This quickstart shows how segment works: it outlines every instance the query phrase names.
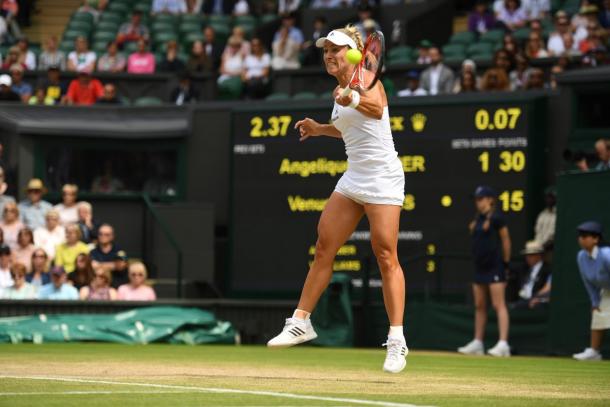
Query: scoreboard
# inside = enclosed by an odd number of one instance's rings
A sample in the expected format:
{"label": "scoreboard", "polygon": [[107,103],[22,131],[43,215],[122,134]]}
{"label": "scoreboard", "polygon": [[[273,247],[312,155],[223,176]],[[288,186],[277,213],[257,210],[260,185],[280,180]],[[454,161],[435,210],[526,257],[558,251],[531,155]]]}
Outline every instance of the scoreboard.
{"label": "scoreboard", "polygon": [[[513,242],[513,254],[517,253],[532,234],[533,210],[539,209],[534,201],[542,200],[542,183],[544,176],[543,155],[536,149],[544,144],[544,133],[537,130],[536,112],[539,107],[535,100],[517,97],[498,99],[476,98],[470,101],[454,98],[418,98],[393,101],[390,105],[391,124],[395,146],[404,169],[406,181],[399,236],[399,257],[406,274],[409,293],[428,291],[432,284],[441,284],[445,293],[461,293],[472,279],[468,225],[475,213],[472,193],[478,184],[491,185],[498,193],[497,207],[506,217]],[[233,111],[231,262],[228,284],[230,293],[253,295],[260,294],[293,295],[300,290],[315,251],[317,221],[339,178],[348,169],[343,140],[327,137],[314,137],[301,142],[293,124],[308,116],[322,123],[329,122],[332,103],[306,105],[289,102],[282,105],[260,105]],[[368,224],[365,217],[351,237],[340,250],[333,267],[334,271],[352,274],[354,286],[360,284],[363,270],[370,262],[372,251],[370,247]],[[460,254],[452,259],[441,260],[447,253]]]}

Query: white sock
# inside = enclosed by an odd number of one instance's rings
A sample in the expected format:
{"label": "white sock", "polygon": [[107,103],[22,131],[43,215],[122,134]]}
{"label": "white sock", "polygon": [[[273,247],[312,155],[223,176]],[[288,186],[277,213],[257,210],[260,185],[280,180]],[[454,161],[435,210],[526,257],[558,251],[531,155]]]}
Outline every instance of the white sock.
{"label": "white sock", "polygon": [[483,342],[480,340],[475,338],[473,341],[477,344],[483,346]]}
{"label": "white sock", "polygon": [[389,337],[398,338],[404,339],[404,335],[403,326],[390,326],[388,334]]}
{"label": "white sock", "polygon": [[499,340],[498,343],[498,345],[507,346],[508,346],[508,345],[507,341],[503,340]]}
{"label": "white sock", "polygon": [[[310,317],[311,313],[308,312],[303,310],[297,309],[295,309],[292,318],[303,321],[310,319]],[[300,318],[296,316],[298,312],[303,313],[305,314],[305,318]]]}

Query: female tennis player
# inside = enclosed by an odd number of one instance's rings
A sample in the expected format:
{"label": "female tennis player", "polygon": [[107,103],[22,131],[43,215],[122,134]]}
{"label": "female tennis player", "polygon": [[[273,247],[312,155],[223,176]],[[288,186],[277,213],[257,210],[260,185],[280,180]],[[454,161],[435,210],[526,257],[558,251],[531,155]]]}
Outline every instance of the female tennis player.
{"label": "female tennis player", "polygon": [[403,315],[405,303],[405,283],[403,273],[397,257],[397,245],[400,214],[404,199],[404,172],[393,143],[390,124],[387,98],[382,84],[375,80],[379,73],[373,68],[364,69],[361,76],[357,71],[355,77],[361,81],[360,87],[370,90],[345,92],[346,87],[354,84],[354,71],[362,68],[363,64],[356,67],[345,60],[346,52],[350,49],[356,49],[364,53],[363,59],[368,59],[367,50],[375,48],[378,55],[370,55],[372,60],[381,63],[383,48],[382,42],[375,47],[365,47],[357,30],[350,25],[345,28],[333,30],[328,35],[317,40],[316,46],[323,49],[325,66],[328,73],[337,79],[339,85],[334,89],[335,103],[331,119],[333,124],[321,124],[309,118],[297,122],[295,127],[300,131],[300,141],[323,135],[343,139],[348,157],[348,169],[341,178],[324,209],[319,222],[315,256],[304,285],[298,306],[292,317],[287,319],[283,331],[267,343],[271,347],[286,347],[295,345],[317,338],[309,318],[320,297],[330,282],[333,262],[337,252],[354,231],[362,217],[365,213],[370,224],[371,242],[382,276],[384,301],[390,324],[387,342],[387,354],[383,367],[385,372],[398,373],[404,369],[408,352],[403,331]]}

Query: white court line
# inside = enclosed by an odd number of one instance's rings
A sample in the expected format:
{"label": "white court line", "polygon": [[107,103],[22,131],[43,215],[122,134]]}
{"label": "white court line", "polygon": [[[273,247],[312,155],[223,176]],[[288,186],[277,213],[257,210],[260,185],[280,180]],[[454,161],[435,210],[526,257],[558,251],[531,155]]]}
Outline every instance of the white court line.
{"label": "white court line", "polygon": [[425,407],[410,404],[369,400],[345,398],[316,396],[288,393],[265,391],[244,390],[187,386],[148,383],[128,382],[123,382],[100,380],[45,376],[26,376],[0,375],[0,378],[4,378],[26,380],[43,380],[82,383],[95,384],[102,384],[144,387],[166,389],[181,390],[186,390],[200,392],[235,394],[244,394],[253,395],[308,400],[335,402],[386,407]]}
{"label": "white court line", "polygon": [[93,395],[116,394],[182,394],[187,392],[185,391],[177,391],[179,390],[171,391],[105,391],[102,390],[98,391],[70,391],[48,392],[0,392],[0,396],[27,396],[34,395],[32,396],[43,395]]}

